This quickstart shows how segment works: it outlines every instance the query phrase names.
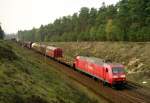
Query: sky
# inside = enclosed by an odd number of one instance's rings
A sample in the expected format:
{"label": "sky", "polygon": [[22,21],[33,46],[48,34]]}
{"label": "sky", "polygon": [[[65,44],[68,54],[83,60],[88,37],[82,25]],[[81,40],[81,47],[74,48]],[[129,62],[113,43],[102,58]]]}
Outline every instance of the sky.
{"label": "sky", "polygon": [[7,33],[15,33],[19,30],[28,30],[34,28],[32,27],[39,28],[41,24],[45,25],[51,23],[56,19],[64,16],[71,15],[74,13],[79,11],[81,7],[87,7],[91,8],[92,7],[96,8],[100,8],[103,1],[107,5],[114,4],[120,0],[0,0],[0,22],[2,27],[6,34]]}

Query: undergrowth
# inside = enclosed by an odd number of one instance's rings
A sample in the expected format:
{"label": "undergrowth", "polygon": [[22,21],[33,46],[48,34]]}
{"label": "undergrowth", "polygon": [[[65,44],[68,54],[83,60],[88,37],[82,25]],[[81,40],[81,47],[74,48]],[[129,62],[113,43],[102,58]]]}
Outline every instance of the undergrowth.
{"label": "undergrowth", "polygon": [[44,63],[39,55],[33,52],[19,46],[15,43],[8,41],[0,41],[0,103],[97,103],[98,101],[96,97],[94,96],[90,96],[84,92],[85,90],[80,89],[73,80],[70,79],[66,76],[62,74],[53,67],[49,65]]}

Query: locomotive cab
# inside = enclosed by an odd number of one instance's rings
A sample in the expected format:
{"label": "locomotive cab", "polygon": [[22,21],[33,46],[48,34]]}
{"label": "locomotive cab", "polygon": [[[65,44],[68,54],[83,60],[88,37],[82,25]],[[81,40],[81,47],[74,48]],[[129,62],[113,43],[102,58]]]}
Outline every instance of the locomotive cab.
{"label": "locomotive cab", "polygon": [[124,67],[112,67],[112,85],[122,84],[126,84],[126,77]]}

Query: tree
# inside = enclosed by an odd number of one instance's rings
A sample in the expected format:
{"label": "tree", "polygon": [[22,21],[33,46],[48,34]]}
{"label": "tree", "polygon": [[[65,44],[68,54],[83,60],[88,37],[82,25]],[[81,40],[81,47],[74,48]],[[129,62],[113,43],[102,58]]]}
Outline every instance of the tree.
{"label": "tree", "polygon": [[112,41],[113,39],[113,32],[112,34],[113,30],[113,23],[111,18],[110,21],[109,19],[106,25],[106,28],[105,28],[107,40],[108,40]]}
{"label": "tree", "polygon": [[118,15],[117,13],[118,25],[119,26],[122,32],[123,38],[124,41],[128,41],[129,40],[128,33],[129,28],[131,24],[130,19],[130,11],[129,4],[128,0],[121,0],[117,5]]}
{"label": "tree", "polygon": [[79,14],[79,21],[80,27],[80,31],[83,32],[86,30],[88,24],[89,14],[89,8],[85,7],[82,7]]}
{"label": "tree", "polygon": [[90,27],[94,26],[94,25],[96,21],[97,13],[97,9],[93,8],[90,9],[89,18],[89,25]]}
{"label": "tree", "polygon": [[1,27],[1,24],[0,26],[0,39],[4,39],[4,32]]}
{"label": "tree", "polygon": [[31,41],[34,42],[35,41],[36,29],[34,27],[31,31]]}

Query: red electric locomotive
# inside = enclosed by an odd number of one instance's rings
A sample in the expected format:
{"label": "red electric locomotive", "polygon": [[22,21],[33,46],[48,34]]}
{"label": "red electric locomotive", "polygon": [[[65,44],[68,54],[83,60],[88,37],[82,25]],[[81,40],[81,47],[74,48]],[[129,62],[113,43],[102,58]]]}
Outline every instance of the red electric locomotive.
{"label": "red electric locomotive", "polygon": [[126,82],[126,77],[124,69],[124,66],[120,64],[109,62],[105,62],[104,60],[97,58],[93,57],[89,57],[77,56],[74,62],[74,68],[90,75],[96,78],[101,80],[106,83],[110,84],[112,86],[118,84],[125,84]]}

